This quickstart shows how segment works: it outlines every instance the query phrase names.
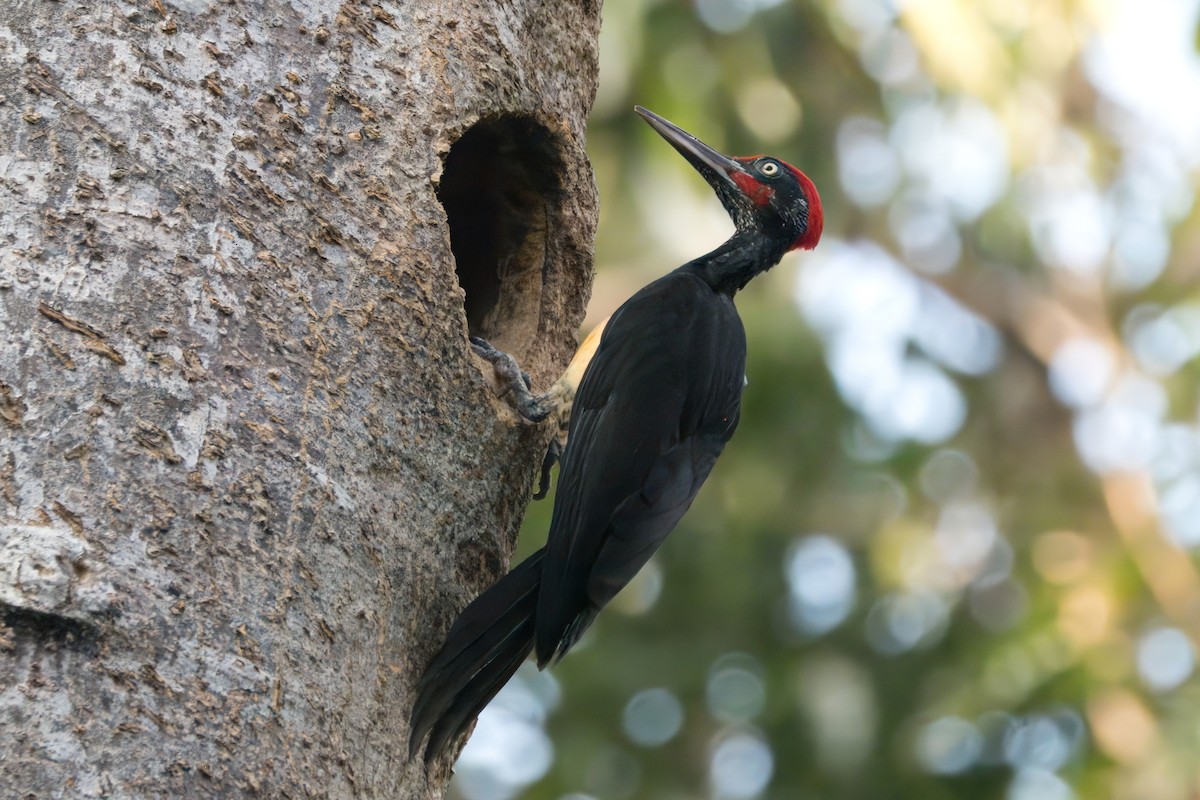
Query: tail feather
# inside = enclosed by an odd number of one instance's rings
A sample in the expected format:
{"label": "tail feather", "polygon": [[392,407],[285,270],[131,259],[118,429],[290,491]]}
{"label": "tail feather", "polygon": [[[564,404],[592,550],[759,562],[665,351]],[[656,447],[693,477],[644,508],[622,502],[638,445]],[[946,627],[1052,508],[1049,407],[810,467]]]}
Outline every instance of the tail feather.
{"label": "tail feather", "polygon": [[455,697],[453,702],[433,727],[426,751],[426,762],[431,761],[444,747],[449,742],[457,738],[470,724],[513,675],[531,651],[533,636],[533,622],[532,617],[522,626],[520,639],[526,643],[518,648],[503,651],[473,678]]}
{"label": "tail feather", "polygon": [[[447,658],[441,658],[447,648],[460,642],[452,637],[448,638],[448,643],[429,667],[417,687],[418,699],[414,705],[411,717],[414,722],[411,745],[418,743],[427,728],[445,718],[449,710],[464,695],[474,696],[481,686],[490,685],[490,680],[497,670],[497,661],[519,653],[522,660],[530,649],[526,641],[532,638],[532,617],[528,616],[510,630],[507,626],[498,625],[487,630],[475,640],[462,643],[460,649]],[[505,613],[520,614],[519,605],[510,607]],[[510,671],[491,694],[495,694],[511,674]],[[512,671],[520,665],[519,659]]]}
{"label": "tail feather", "polygon": [[444,644],[427,668],[417,686],[417,698],[410,716],[410,758],[415,755],[426,733],[432,731],[425,755],[426,761],[432,761],[446,744],[459,736],[488,702],[508,680],[533,648],[534,618],[544,550],[539,550],[468,605],[452,626]]}
{"label": "tail feather", "polygon": [[555,648],[548,653],[544,654],[538,653],[537,661],[539,669],[543,669],[552,663],[556,663],[562,659],[570,649],[574,646],[596,618],[601,609],[594,606],[588,605],[575,616],[567,626]]}
{"label": "tail feather", "polygon": [[495,655],[494,650],[517,631],[514,625],[497,624],[507,620],[516,623],[521,621],[531,594],[538,588],[537,575],[532,573],[534,567],[540,567],[540,554],[535,565],[524,562],[477,598],[460,613],[447,634],[442,647],[428,666],[417,685],[418,702],[432,698],[424,691],[439,681],[445,683],[447,675],[471,675]]}

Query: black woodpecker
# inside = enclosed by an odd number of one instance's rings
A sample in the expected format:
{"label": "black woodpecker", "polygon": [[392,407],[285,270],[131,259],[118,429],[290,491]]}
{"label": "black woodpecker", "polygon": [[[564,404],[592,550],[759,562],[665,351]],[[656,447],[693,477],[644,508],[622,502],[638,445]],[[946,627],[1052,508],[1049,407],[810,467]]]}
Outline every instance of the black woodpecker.
{"label": "black woodpecker", "polygon": [[575,393],[547,545],[506,574],[462,611],[419,682],[410,720],[410,758],[429,734],[424,757],[428,763],[463,732],[533,650],[540,668],[567,653],[601,610],[651,557],[687,510],[738,424],[746,361],[745,332],[732,299],[753,277],[772,268],[789,250],[814,248],[822,233],[823,211],[813,182],[799,170],[771,156],[728,158],[656,114],[637,106],[636,111],[706,179],[735,223],[736,231],[726,243],[642,288],[611,315]]}

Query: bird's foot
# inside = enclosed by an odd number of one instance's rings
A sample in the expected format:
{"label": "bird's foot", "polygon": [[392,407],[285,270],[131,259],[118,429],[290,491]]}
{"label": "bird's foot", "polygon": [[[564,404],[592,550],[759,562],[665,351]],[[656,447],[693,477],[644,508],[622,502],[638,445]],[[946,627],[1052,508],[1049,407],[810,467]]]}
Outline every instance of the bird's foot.
{"label": "bird's foot", "polygon": [[523,417],[531,422],[538,423],[546,419],[551,412],[551,404],[546,396],[536,396],[531,393],[531,382],[528,375],[522,371],[514,358],[510,355],[493,347],[490,343],[479,337],[471,336],[469,340],[476,353],[492,364],[498,376],[502,379],[503,393],[512,392],[514,408]]}
{"label": "bird's foot", "polygon": [[553,467],[560,459],[564,449],[559,437],[555,436],[549,443],[541,468],[538,491],[533,494],[533,500],[543,500],[547,495],[551,480],[550,474]]}

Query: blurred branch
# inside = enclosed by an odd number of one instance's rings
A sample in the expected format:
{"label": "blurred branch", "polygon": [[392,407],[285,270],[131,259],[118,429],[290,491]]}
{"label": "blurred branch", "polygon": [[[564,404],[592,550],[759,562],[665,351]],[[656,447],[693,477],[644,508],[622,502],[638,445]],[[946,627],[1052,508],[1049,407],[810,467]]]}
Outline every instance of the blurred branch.
{"label": "blurred branch", "polygon": [[1146,472],[1113,473],[1103,478],[1102,484],[1109,513],[1127,549],[1165,615],[1189,635],[1193,642],[1200,643],[1200,574],[1188,556],[1163,537],[1155,516],[1157,497],[1153,486]]}
{"label": "blurred branch", "polygon": [[[1111,351],[1119,371],[1133,367],[1133,359],[1108,322],[1098,281],[1062,280],[1042,292],[1031,286],[1027,277],[991,270],[969,274],[953,274],[932,282],[963,305],[996,327],[1018,349],[1047,368],[1058,349],[1071,338],[1085,337],[1101,343]],[[1108,513],[1128,553],[1165,615],[1200,646],[1200,574],[1188,555],[1165,538],[1156,517],[1157,495],[1151,476],[1143,469],[1110,474],[1100,477]]]}

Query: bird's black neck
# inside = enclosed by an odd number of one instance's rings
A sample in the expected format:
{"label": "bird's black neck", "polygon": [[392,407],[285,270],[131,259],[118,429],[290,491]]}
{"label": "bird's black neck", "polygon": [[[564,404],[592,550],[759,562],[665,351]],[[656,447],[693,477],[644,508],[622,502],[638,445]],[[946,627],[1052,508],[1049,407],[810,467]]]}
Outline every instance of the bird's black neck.
{"label": "bird's black neck", "polygon": [[775,266],[787,251],[787,244],[776,241],[754,230],[737,230],[732,237],[716,249],[684,265],[679,269],[695,272],[715,291],[732,297],[753,278]]}

